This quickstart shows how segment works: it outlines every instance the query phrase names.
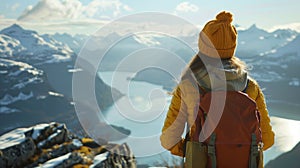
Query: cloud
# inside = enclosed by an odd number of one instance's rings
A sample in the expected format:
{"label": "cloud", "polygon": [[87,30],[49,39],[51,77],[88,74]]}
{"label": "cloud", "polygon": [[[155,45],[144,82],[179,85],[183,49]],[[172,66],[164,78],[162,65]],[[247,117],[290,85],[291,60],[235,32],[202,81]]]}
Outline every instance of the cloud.
{"label": "cloud", "polygon": [[118,0],[94,0],[88,4],[85,9],[85,13],[90,17],[101,15],[103,13],[108,11],[112,11],[113,16],[118,16],[121,12],[124,8],[124,10],[129,9],[129,6],[127,5],[125,5]]}
{"label": "cloud", "polygon": [[197,12],[199,9],[200,8],[196,5],[189,2],[183,2],[179,4],[178,4],[175,9],[176,12]]}
{"label": "cloud", "polygon": [[279,29],[290,29],[294,30],[298,32],[300,32],[300,22],[294,22],[296,23],[292,23],[280,25],[275,26],[268,31],[272,31],[271,32],[276,30]]}
{"label": "cloud", "polygon": [[128,5],[122,3],[118,0],[93,0],[88,5],[84,5],[78,0],[41,0],[34,6],[29,6],[18,19],[20,21],[50,21],[73,20],[80,20],[89,18],[96,19],[103,18],[103,16],[108,17],[106,16],[114,17],[118,16],[122,12],[132,10]]}
{"label": "cloud", "polygon": [[124,4],[123,9],[127,11],[132,11],[133,9],[127,5],[125,5]]}
{"label": "cloud", "polygon": [[11,8],[12,11],[16,11],[20,6],[20,4],[18,3],[16,3],[12,5]]}
{"label": "cloud", "polygon": [[77,0],[67,0],[63,1],[59,0],[41,0],[34,6],[28,6],[26,10],[23,13],[18,19],[18,20],[23,21],[50,21],[54,20],[73,19],[77,19],[81,17],[82,12],[83,8],[81,2]]}

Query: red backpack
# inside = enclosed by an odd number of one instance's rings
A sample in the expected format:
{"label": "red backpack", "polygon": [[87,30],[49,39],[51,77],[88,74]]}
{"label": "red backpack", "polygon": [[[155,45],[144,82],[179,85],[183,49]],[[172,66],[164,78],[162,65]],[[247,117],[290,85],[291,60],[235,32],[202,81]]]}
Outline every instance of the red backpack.
{"label": "red backpack", "polygon": [[[253,168],[262,167],[261,152],[262,137],[260,127],[260,115],[255,102],[247,94],[240,91],[222,91],[204,92],[203,89],[200,97],[199,110],[194,124],[196,129],[192,136],[190,134],[190,141],[195,142],[199,142],[206,147],[205,150],[207,156],[206,161],[206,168]],[[195,165],[189,167],[195,167]]]}

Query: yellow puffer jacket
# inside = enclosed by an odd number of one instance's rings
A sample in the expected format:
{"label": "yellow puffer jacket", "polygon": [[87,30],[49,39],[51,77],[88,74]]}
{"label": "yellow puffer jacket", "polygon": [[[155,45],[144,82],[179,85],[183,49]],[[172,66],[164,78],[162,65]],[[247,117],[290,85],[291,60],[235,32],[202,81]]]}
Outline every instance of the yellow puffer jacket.
{"label": "yellow puffer jacket", "polygon": [[[199,97],[198,92],[194,86],[187,80],[183,80],[176,88],[173,93],[173,95],[167,116],[164,123],[161,136],[160,135],[161,144],[163,147],[171,151],[172,154],[180,156],[183,156],[183,146],[184,140],[182,137],[184,130],[186,121],[189,125],[193,125],[195,119],[193,114],[198,107],[195,107],[195,101],[197,101]],[[246,92],[256,103],[260,112],[261,118],[260,126],[262,131],[263,149],[266,150],[272,146],[274,142],[274,133],[270,124],[270,120],[267,109],[264,96],[257,82],[250,78]],[[191,135],[195,128],[191,127]]]}

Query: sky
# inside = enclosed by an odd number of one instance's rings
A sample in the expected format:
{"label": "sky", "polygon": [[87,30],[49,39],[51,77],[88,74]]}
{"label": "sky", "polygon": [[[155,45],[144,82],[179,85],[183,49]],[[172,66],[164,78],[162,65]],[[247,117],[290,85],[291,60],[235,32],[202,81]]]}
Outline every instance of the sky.
{"label": "sky", "polygon": [[247,28],[254,24],[263,29],[270,31],[280,28],[290,28],[300,32],[300,12],[299,8],[300,4],[300,0],[245,0],[241,1],[225,0],[191,0],[187,1],[171,0],[152,0],[150,1],[140,0],[54,0],[2,0],[0,8],[0,30],[14,23],[19,24],[26,28],[35,30],[42,33],[66,32],[72,34],[91,34],[102,26],[121,17],[142,12],[161,12],[175,15],[185,19],[195,25],[203,25],[208,21],[213,19],[219,12],[225,10],[234,13],[234,23],[242,27]]}

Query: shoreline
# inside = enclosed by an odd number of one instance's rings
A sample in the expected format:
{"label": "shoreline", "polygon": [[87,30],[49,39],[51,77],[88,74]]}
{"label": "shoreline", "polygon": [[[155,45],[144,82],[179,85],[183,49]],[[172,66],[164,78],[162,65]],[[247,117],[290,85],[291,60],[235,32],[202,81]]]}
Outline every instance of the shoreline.
{"label": "shoreline", "polygon": [[287,102],[275,101],[271,102],[267,102],[267,107],[270,116],[278,117],[287,119],[300,121],[300,105],[296,104],[292,104]]}

